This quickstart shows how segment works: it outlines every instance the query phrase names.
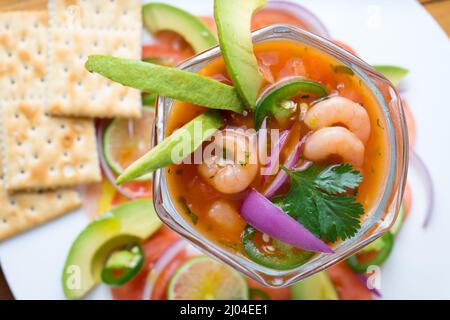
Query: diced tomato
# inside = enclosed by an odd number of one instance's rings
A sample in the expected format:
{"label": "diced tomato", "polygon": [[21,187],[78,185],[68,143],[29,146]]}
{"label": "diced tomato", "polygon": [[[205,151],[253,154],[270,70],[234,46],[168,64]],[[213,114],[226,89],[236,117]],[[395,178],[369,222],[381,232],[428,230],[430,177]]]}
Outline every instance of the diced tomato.
{"label": "diced tomato", "polygon": [[348,265],[344,261],[331,267],[326,270],[331,280],[335,286],[339,296],[341,300],[372,300],[372,294],[359,280]]}
{"label": "diced tomato", "polygon": [[253,288],[261,290],[266,293],[270,298],[272,300],[290,300],[291,298],[291,292],[289,288],[288,287],[280,288],[270,288],[263,285],[249,278],[248,277],[247,282],[250,288]]}
{"label": "diced tomato", "polygon": [[113,298],[117,300],[141,300],[146,281],[149,272],[156,261],[163,253],[166,250],[179,239],[179,236],[166,227],[162,227],[160,230],[144,243],[143,248],[145,256],[145,263],[143,268],[137,276],[125,285],[118,288],[113,288],[112,291]]}

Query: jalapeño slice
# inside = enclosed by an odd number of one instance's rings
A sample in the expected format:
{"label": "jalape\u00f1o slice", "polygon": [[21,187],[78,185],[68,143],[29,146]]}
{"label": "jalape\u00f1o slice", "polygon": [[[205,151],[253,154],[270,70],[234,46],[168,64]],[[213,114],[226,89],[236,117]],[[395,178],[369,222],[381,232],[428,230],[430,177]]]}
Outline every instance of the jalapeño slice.
{"label": "jalape\u00f1o slice", "polygon": [[388,232],[380,238],[373,242],[351,257],[347,259],[347,263],[352,269],[354,271],[358,273],[366,273],[369,266],[374,265],[381,266],[389,257],[393,247],[394,241],[394,237],[392,233]]}
{"label": "jalape\u00f1o slice", "polygon": [[303,264],[311,258],[315,253],[296,248],[281,242],[275,239],[270,240],[271,243],[264,243],[261,232],[248,225],[245,229],[242,238],[244,250],[250,259],[263,266],[278,270],[287,270],[295,268]]}
{"label": "jalape\u00f1o slice", "polygon": [[112,253],[106,262],[101,274],[102,282],[108,285],[115,286],[122,286],[136,276],[142,268],[144,263],[144,253],[140,245],[134,245],[128,250],[122,250]]}
{"label": "jalape\u00f1o slice", "polygon": [[312,95],[317,98],[321,98],[327,96],[327,91],[325,87],[319,83],[301,78],[293,78],[286,81],[270,90],[261,97],[257,103],[257,104],[254,116],[254,123],[256,131],[260,128],[263,121],[267,116],[273,116],[280,121],[289,117],[296,111],[296,104],[292,99],[298,96],[308,96],[309,99],[311,94]]}

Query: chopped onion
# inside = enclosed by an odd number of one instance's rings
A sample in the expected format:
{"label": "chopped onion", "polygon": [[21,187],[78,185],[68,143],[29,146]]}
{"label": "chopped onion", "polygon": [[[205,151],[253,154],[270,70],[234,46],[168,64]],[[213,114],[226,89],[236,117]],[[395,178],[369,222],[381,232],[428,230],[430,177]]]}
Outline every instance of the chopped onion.
{"label": "chopped onion", "polygon": [[277,159],[279,159],[280,154],[286,142],[289,135],[290,130],[286,130],[281,133],[277,142],[273,150],[272,151],[267,164],[263,170],[262,175],[262,176],[266,176],[271,175],[274,169],[278,162]]}
{"label": "chopped onion", "polygon": [[330,34],[325,26],[317,16],[310,11],[304,7],[298,4],[288,1],[273,0],[268,2],[268,4],[265,8],[269,9],[282,10],[287,12],[295,16],[302,22],[306,25],[309,31],[315,34],[323,37],[330,38]]}
{"label": "chopped onion", "polygon": [[379,298],[383,297],[382,296],[380,291],[374,288],[372,289],[369,288],[367,284],[368,280],[367,276],[363,274],[355,273],[356,278],[374,295]]}
{"label": "chopped onion", "polygon": [[129,138],[133,138],[134,136],[134,120],[130,119],[128,121],[128,132]]}
{"label": "chopped onion", "polygon": [[427,227],[431,219],[432,215],[434,211],[434,187],[431,175],[426,165],[419,155],[413,150],[411,150],[411,163],[413,167],[417,170],[424,184],[427,200],[427,206],[425,218],[423,224],[423,228]]}
{"label": "chopped onion", "polygon": [[110,183],[115,189],[119,193],[129,199],[134,199],[138,198],[142,196],[142,192],[138,192],[138,193],[127,190],[122,187],[118,186],[115,182],[116,179],[114,174],[106,162],[103,151],[103,133],[105,129],[106,125],[106,121],[101,121],[98,123],[97,134],[97,148],[99,156],[100,164],[103,172]]}
{"label": "chopped onion", "polygon": [[151,270],[147,279],[143,292],[142,299],[145,300],[150,300],[153,292],[154,285],[160,274],[167,266],[180,252],[186,248],[187,244],[184,240],[179,240],[169,247],[159,258]]}
{"label": "chopped onion", "polygon": [[[275,195],[275,194],[282,186],[288,178],[288,173],[283,170],[280,170],[277,175],[269,186],[268,186],[264,192],[264,196],[270,198]],[[295,168],[295,166],[299,160],[302,149],[305,142],[309,135],[306,135],[299,141],[295,147],[293,152],[289,156],[284,165],[286,168],[291,170]]]}
{"label": "chopped onion", "polygon": [[259,231],[264,233],[273,238],[298,248],[310,251],[329,253],[335,252],[325,243],[313,234],[302,225],[283,211],[260,193],[252,188],[248,193],[241,206],[240,213],[243,219],[250,225]]}

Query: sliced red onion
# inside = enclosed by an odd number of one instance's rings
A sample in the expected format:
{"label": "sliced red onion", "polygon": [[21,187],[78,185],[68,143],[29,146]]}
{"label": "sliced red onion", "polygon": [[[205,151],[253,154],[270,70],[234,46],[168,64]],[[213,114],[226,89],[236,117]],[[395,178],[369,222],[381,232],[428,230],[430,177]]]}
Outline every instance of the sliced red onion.
{"label": "sliced red onion", "polygon": [[134,199],[139,198],[141,194],[131,192],[115,184],[116,177],[106,162],[103,151],[103,133],[106,126],[106,122],[101,120],[98,124],[97,133],[97,149],[102,170],[108,180],[117,192],[129,199]]}
{"label": "sliced red onion", "polygon": [[167,266],[180,252],[186,248],[187,244],[184,240],[179,240],[169,247],[159,258],[151,270],[147,279],[142,295],[142,300],[150,300],[154,289],[154,285],[160,274]]}
{"label": "sliced red onion", "polygon": [[260,193],[252,188],[248,193],[241,206],[240,213],[243,219],[250,225],[259,231],[264,233],[275,239],[291,245],[295,247],[310,251],[329,253],[335,252],[324,242],[313,234],[302,225],[283,211]]}
{"label": "sliced red onion", "polygon": [[323,37],[330,38],[330,34],[325,26],[318,17],[309,10],[299,4],[288,1],[271,0],[265,8],[272,9],[282,10],[287,12],[295,16],[307,26],[309,31],[315,34]]}
{"label": "sliced red onion", "polygon": [[[280,170],[277,175],[272,182],[266,189],[264,192],[264,196],[270,198],[275,195],[275,194],[282,186],[288,178],[288,174],[284,170]],[[291,170],[295,168],[295,166],[299,160],[302,149],[305,142],[309,135],[306,135],[298,142],[293,151],[289,156],[284,165],[286,168]]]}
{"label": "sliced red onion", "polygon": [[260,129],[258,132],[258,154],[259,162],[263,164],[266,164],[268,160],[267,157],[267,153],[265,152],[267,145],[267,116],[263,121]]}
{"label": "sliced red onion", "polygon": [[280,154],[286,142],[290,132],[289,130],[286,130],[281,133],[277,142],[275,146],[270,155],[269,160],[262,172],[262,176],[266,176],[271,175],[275,168],[278,162],[277,159],[279,159]]}
{"label": "sliced red onion", "polygon": [[380,291],[376,289],[375,288],[371,289],[368,287],[368,280],[367,276],[363,274],[355,273],[356,278],[374,295],[379,298],[383,297],[382,296]]}
{"label": "sliced red onion", "polygon": [[427,206],[425,218],[422,226],[425,228],[427,227],[432,217],[434,210],[434,201],[435,203],[434,194],[434,186],[432,178],[430,173],[426,165],[419,155],[412,149],[410,153],[411,155],[411,163],[413,167],[417,170],[424,184],[425,189],[426,193],[427,202]]}

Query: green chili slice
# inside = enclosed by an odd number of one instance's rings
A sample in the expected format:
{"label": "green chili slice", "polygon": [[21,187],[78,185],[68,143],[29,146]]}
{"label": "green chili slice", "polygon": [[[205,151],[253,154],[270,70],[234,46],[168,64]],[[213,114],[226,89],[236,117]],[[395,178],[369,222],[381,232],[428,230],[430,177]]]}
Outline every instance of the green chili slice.
{"label": "green chili slice", "polygon": [[[374,265],[381,266],[389,257],[393,247],[394,241],[394,237],[392,233],[388,232],[380,238],[375,241],[364,248],[359,252],[351,257],[347,259],[347,263],[352,269],[354,271],[358,273],[366,273],[369,266]],[[374,252],[375,254],[371,259],[361,262],[359,258],[360,258],[362,254],[367,254],[371,252]]]}
{"label": "green chili slice", "polygon": [[136,276],[142,268],[144,264],[144,253],[140,245],[135,245],[128,249],[120,250],[112,253],[106,262],[101,274],[102,282],[108,285],[115,286],[121,286],[128,282]]}
{"label": "green chili slice", "polygon": [[263,266],[278,270],[287,270],[295,268],[303,264],[311,258],[315,253],[298,249],[274,239],[272,239],[271,252],[263,249],[255,243],[255,236],[261,236],[261,233],[252,227],[251,226],[247,226],[244,231],[242,238],[243,246],[246,253],[250,259]]}

